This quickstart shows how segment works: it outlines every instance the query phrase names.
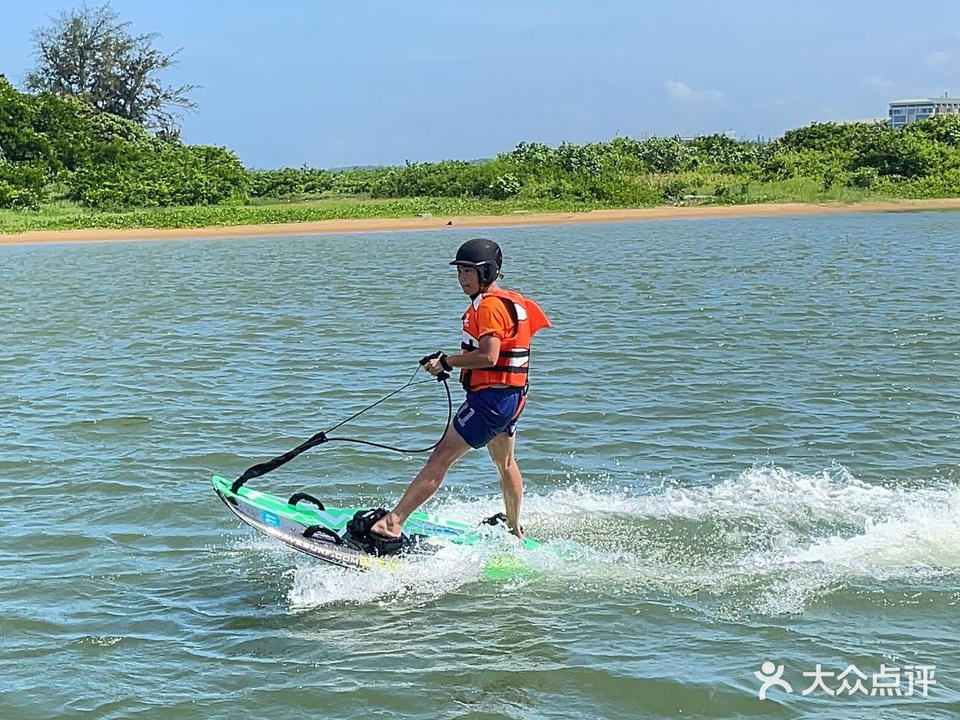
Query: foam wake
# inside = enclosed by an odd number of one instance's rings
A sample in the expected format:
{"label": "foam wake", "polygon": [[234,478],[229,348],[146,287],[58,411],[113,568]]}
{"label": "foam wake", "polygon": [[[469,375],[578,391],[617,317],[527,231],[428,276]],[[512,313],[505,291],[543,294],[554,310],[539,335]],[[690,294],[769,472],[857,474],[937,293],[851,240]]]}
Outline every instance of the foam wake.
{"label": "foam wake", "polygon": [[[294,608],[314,607],[333,602],[386,602],[444,595],[479,580],[483,568],[495,555],[514,554],[534,571],[512,581],[514,589],[533,583],[551,592],[560,588],[578,592],[710,597],[717,605],[767,613],[800,612],[810,600],[848,582],[878,583],[938,579],[960,584],[960,487],[944,483],[909,487],[876,485],[857,479],[840,466],[808,476],[771,465],[748,469],[735,479],[694,487],[667,484],[612,488],[601,482],[577,483],[543,494],[530,493],[525,497],[523,520],[528,533],[545,542],[541,551],[524,551],[509,536],[493,534],[486,543],[422,562],[404,564],[400,570],[342,571],[298,558],[288,599]],[[433,503],[431,510],[449,518],[472,522],[499,510],[499,496],[472,499],[450,498]]]}

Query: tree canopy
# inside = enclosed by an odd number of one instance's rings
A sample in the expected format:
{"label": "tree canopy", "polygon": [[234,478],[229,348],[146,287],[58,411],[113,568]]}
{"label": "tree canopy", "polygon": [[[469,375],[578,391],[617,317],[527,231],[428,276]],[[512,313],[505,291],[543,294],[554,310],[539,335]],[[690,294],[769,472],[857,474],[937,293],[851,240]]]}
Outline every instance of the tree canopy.
{"label": "tree canopy", "polygon": [[102,6],[63,11],[47,26],[34,32],[36,66],[24,76],[27,90],[80,98],[97,109],[135,122],[162,135],[178,137],[178,121],[183,112],[195,109],[197,105],[187,97],[198,85],[165,85],[158,75],[176,64],[180,49],[168,54],[156,48],[155,43],[162,36],[158,33],[132,35],[129,31],[130,23],[121,21],[108,3]]}

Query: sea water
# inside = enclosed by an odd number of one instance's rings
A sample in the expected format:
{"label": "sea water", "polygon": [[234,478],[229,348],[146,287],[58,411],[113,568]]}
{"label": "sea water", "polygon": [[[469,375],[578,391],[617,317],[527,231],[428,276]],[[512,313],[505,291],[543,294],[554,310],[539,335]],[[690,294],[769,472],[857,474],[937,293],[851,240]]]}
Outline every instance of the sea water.
{"label": "sea water", "polygon": [[[540,301],[555,325],[534,339],[530,400],[520,422],[517,455],[527,485],[521,521],[545,549],[523,556],[534,572],[496,583],[481,579],[485,553],[517,552],[508,540],[393,572],[343,571],[299,555],[243,528],[214,496],[210,475],[233,476],[341,420],[406,382],[419,358],[436,350],[457,351],[464,299],[448,261],[474,230],[0,247],[0,319],[0,715],[6,720],[53,718],[366,718],[955,717],[960,708],[960,215],[921,213],[708,220],[489,229],[504,251],[504,285]],[[334,505],[392,505],[425,459],[331,443],[250,484],[278,494],[306,490]],[[439,438],[447,411],[442,385],[425,382],[339,429],[341,434],[416,448]],[[495,469],[482,450],[457,464],[428,510],[471,523],[501,509]]]}

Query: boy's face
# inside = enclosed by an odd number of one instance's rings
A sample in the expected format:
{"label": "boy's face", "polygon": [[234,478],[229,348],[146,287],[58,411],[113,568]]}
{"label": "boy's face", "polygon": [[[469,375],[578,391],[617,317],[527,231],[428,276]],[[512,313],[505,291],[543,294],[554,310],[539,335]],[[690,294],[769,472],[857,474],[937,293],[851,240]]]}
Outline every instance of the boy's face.
{"label": "boy's face", "polygon": [[476,268],[462,265],[457,265],[458,276],[458,280],[465,295],[472,297],[481,291],[478,272]]}

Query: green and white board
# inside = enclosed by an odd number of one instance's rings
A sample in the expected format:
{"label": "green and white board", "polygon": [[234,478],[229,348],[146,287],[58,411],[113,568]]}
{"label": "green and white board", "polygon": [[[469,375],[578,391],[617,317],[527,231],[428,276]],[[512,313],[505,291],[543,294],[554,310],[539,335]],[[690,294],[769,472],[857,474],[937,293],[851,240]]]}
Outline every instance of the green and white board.
{"label": "green and white board", "polygon": [[[376,567],[396,568],[403,562],[436,554],[447,547],[476,545],[484,536],[480,529],[461,522],[444,519],[431,514],[419,512],[413,514],[404,525],[404,531],[414,539],[412,546],[399,555],[382,557],[366,553],[343,541],[347,523],[361,508],[330,508],[306,493],[296,493],[288,499],[244,487],[234,493],[231,488],[232,483],[215,475],[211,481],[217,494],[238,518],[263,534],[301,552],[332,564],[347,568],[368,569]],[[500,554],[487,563],[484,574],[487,578],[507,577],[523,572],[526,566],[513,555]],[[524,544],[528,550],[540,547],[536,541],[525,539]]]}

